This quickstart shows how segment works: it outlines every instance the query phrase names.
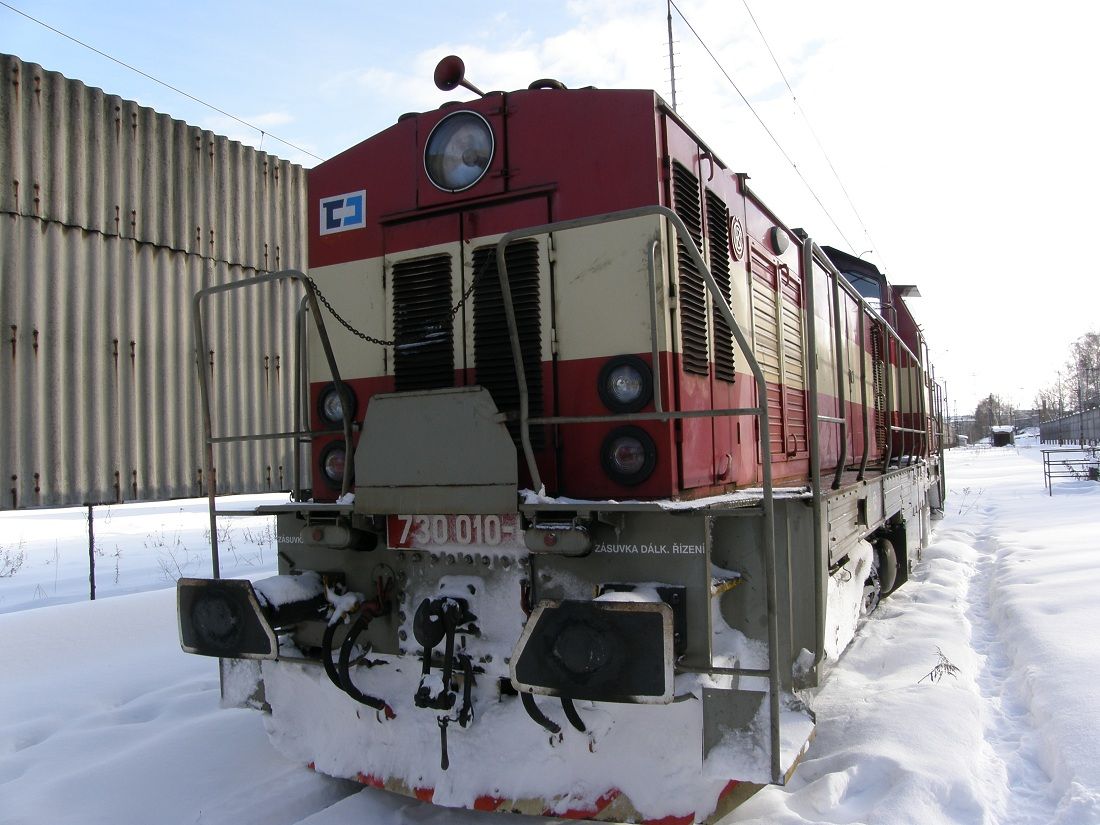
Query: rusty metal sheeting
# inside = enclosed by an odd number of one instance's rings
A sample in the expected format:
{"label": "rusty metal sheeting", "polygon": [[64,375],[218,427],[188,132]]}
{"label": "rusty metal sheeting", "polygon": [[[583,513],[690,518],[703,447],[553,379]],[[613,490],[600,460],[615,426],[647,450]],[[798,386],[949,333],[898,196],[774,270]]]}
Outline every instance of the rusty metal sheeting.
{"label": "rusty metal sheeting", "polygon": [[0,56],[0,134],[0,212],[53,222],[262,270],[287,268],[304,259],[306,231],[304,211],[306,177],[303,168],[161,114],[11,56]]}
{"label": "rusty metal sheeting", "polygon": [[[191,300],[196,290],[278,268],[305,267],[305,171],[299,167],[8,56],[0,56],[0,483],[0,509],[203,495],[210,480],[202,478],[202,436],[191,327]],[[295,361],[293,323],[301,288],[283,282],[212,299],[206,312],[211,350],[203,359],[212,372],[215,435],[289,430]],[[284,440],[216,446],[218,489],[230,493],[290,488],[292,445]]]}

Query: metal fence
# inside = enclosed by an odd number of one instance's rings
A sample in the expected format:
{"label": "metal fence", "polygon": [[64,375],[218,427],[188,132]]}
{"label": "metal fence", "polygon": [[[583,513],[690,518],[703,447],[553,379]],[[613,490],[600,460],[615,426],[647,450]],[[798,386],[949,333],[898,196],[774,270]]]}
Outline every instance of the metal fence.
{"label": "metal fence", "polygon": [[[205,501],[179,501],[0,512],[0,614],[33,608],[159,589],[174,588],[179,577],[208,576],[211,568],[209,525]],[[276,517],[219,517],[216,528],[221,552],[221,568],[225,576],[259,578],[275,574],[277,568]],[[243,509],[277,501],[280,496],[250,496],[228,499],[229,504]]]}
{"label": "metal fence", "polygon": [[1100,480],[1100,464],[1098,464],[1098,451],[1095,447],[1079,448],[1066,448],[1043,449],[1044,482],[1050,496],[1053,496],[1053,487],[1056,480],[1063,479],[1096,481]]}
{"label": "metal fence", "polygon": [[[190,301],[196,290],[274,269],[306,265],[305,169],[9,56],[0,55],[0,314],[5,352],[0,357],[0,469],[4,480],[0,509],[204,495],[201,427],[190,325]],[[290,430],[295,316],[299,295],[291,285],[278,284],[211,308],[206,365],[231,392],[212,399],[216,429],[229,432]],[[289,488],[293,446],[287,442],[249,443],[222,446],[216,458],[218,489],[224,492],[250,492]]]}
{"label": "metal fence", "polygon": [[1083,412],[1065,416],[1045,422],[1040,425],[1040,439],[1045,444],[1085,444],[1095,446],[1100,442],[1100,408],[1094,408]]}

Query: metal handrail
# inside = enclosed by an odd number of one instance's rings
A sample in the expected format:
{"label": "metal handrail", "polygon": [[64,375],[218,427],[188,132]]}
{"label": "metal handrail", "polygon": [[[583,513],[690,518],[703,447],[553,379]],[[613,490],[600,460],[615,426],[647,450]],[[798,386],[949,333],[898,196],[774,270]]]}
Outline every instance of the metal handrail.
{"label": "metal handrail", "polygon": [[[299,302],[295,320],[295,352],[298,366],[295,371],[294,410],[293,424],[295,430],[302,430],[305,413],[305,399],[308,394],[308,375],[301,365],[308,363],[308,340],[306,324],[307,316],[308,298],[304,295]],[[296,440],[294,445],[293,464],[294,475],[292,493],[295,500],[301,499],[302,460],[301,455],[301,442]]]}
{"label": "metal handrail", "polygon": [[[280,280],[296,280],[304,286],[334,384],[343,399],[345,411],[351,408],[347,391],[340,379],[338,368],[314,289],[308,277],[300,271],[288,269],[205,288],[194,293],[192,309],[193,330],[195,338],[195,363],[199,381],[204,431],[204,462],[208,480],[208,501],[213,578],[220,578],[220,571],[216,516],[216,479],[214,475],[213,444],[237,441],[295,438],[311,434],[296,426],[295,431],[245,436],[213,437],[210,393],[205,361],[207,345],[202,319],[202,301],[207,296]],[[343,431],[348,451],[352,444],[352,429],[350,416],[345,416]],[[341,495],[349,492],[351,461],[345,461]]]}
{"label": "metal handrail", "polygon": [[216,444],[225,443],[272,440],[277,440],[287,438],[306,438],[319,435],[338,434],[344,434],[344,428],[337,428],[318,430],[304,430],[296,428],[291,430],[260,434],[242,434],[225,436],[211,437],[211,442]]}
{"label": "metal handrail", "polygon": [[[841,278],[839,272],[834,272],[832,279],[832,291],[834,322],[834,344],[837,355],[836,359],[838,411],[843,414],[846,409],[846,398],[844,377],[842,369],[843,353],[843,341],[841,323],[840,284]],[[839,443],[839,453],[833,481],[831,487],[835,490],[840,488],[843,471],[847,457],[847,423],[846,419],[840,424]],[[813,250],[811,246],[811,261]]]}
{"label": "metal handrail", "polygon": [[[820,415],[818,397],[819,393],[816,324],[816,305],[813,285],[814,243],[805,232],[797,232],[803,244],[802,257],[803,278],[809,278],[809,285],[805,292],[807,334],[810,344],[805,361],[808,367],[809,409],[810,419],[808,423],[810,456],[812,525],[813,535],[813,559],[815,582],[815,636],[814,667],[818,666],[824,657],[827,590],[823,557],[821,471],[821,443],[818,422],[833,417]],[[838,375],[841,354],[837,351]],[[838,412],[843,412],[843,407],[838,404]]]}
{"label": "metal handrail", "polygon": [[[809,236],[801,231],[800,236],[803,242],[802,263],[805,278],[809,277],[810,285],[806,292],[808,334],[811,339],[811,351],[809,359],[810,409],[814,444],[811,448],[811,484],[815,492],[815,520],[820,522],[820,453],[817,425],[822,422],[839,424],[839,453],[832,488],[839,488],[847,450],[847,419],[841,416],[822,416],[818,411],[818,396],[816,334],[816,309],[812,279],[815,262],[822,265],[831,284],[832,311],[835,320],[833,345],[836,353],[836,377],[837,409],[840,414],[844,412],[846,401],[843,378],[843,344],[840,325],[840,275],[824,253]],[[820,555],[819,548],[815,546],[815,559]],[[816,531],[820,524],[815,524]]]}
{"label": "metal handrail", "polygon": [[[496,251],[497,269],[510,339],[520,404],[520,439],[533,486],[540,491],[542,485],[530,437],[529,397],[522,350],[507,271],[506,250],[510,243],[522,238],[647,216],[663,217],[672,225],[679,240],[702,274],[706,287],[714,297],[756,381],[758,406],[752,414],[758,418],[763,491],[762,504],[764,520],[764,550],[767,587],[771,737],[771,756],[773,781],[779,782],[782,776],[779,728],[779,642],[777,608],[774,513],[770,440],[767,404],[767,387],[764,375],[745,336],[683,221],[668,206],[652,205],[627,210],[546,224],[505,233],[497,243]],[[654,324],[651,328],[651,339],[658,334]],[[660,371],[660,363],[653,363],[654,373]],[[656,282],[651,262],[651,284]],[[705,411],[713,418],[714,411]]]}
{"label": "metal handrail", "polygon": [[[845,292],[856,304],[860,312],[860,340],[864,343],[864,315],[879,322],[884,335],[884,357],[887,386],[887,413],[892,412],[894,390],[890,368],[892,348],[900,361],[904,358],[919,368],[922,375],[927,375],[925,363],[902,339],[894,327],[879,313],[846,281],[819,246],[803,232],[797,231],[804,243],[803,268],[809,273],[815,263],[822,267],[831,280],[834,318],[840,318],[840,292]],[[864,448],[857,479],[864,480],[870,449],[870,424],[866,393],[866,364],[862,357],[860,363],[861,401],[864,411]],[[841,424],[840,440],[841,446],[832,487],[838,490],[844,467],[847,449],[847,418],[842,422],[830,417],[817,415],[812,417],[815,421]],[[837,393],[839,408],[843,410],[846,399],[842,361],[843,339],[839,323],[834,330],[834,345],[837,352]],[[924,417],[927,411],[922,393],[917,393],[919,406],[917,414]],[[883,472],[887,471],[893,444],[887,443],[887,459],[884,463]],[[808,307],[812,307],[812,295],[808,294]],[[908,382],[916,381],[916,375],[909,375]],[[812,329],[814,319],[809,314]]]}
{"label": "metal handrail", "polygon": [[918,434],[926,434],[926,430],[922,429],[898,427],[896,426],[892,426],[888,428],[891,432],[896,432]]}
{"label": "metal handrail", "polygon": [[883,473],[887,471],[892,457],[893,445],[890,429],[893,424],[892,420],[894,404],[893,386],[892,353],[893,339],[885,333],[890,328],[884,320],[880,328],[883,330],[884,344],[883,370],[886,395],[885,415],[886,445],[883,461]]}
{"label": "metal handrail", "polygon": [[[839,282],[840,288],[859,305],[863,307],[867,315],[883,324],[891,337],[901,349],[911,355],[916,356],[896,331],[894,325],[886,319],[884,315],[876,311],[856,289],[841,275]],[[829,261],[826,266],[827,271],[838,272]],[[817,247],[821,254],[827,259],[824,252]]]}
{"label": "metal handrail", "polygon": [[920,357],[921,377],[919,384],[919,395],[918,399],[920,420],[924,427],[922,435],[923,448],[919,450],[922,456],[926,454],[931,455],[931,441],[932,437],[931,426],[931,411],[928,409],[931,369],[927,355],[927,346],[923,334],[918,332],[918,348]]}
{"label": "metal handrail", "polygon": [[868,350],[866,336],[866,325],[864,302],[860,302],[858,323],[860,331],[860,345],[861,349],[860,362],[860,392],[863,415],[863,452],[857,477],[857,481],[863,481],[865,477],[870,455],[872,419],[867,396],[867,361],[866,354]]}
{"label": "metal handrail", "polygon": [[713,417],[724,417],[738,415],[755,415],[759,408],[752,407],[748,408],[727,408],[700,410],[628,413],[609,415],[575,416],[538,416],[529,418],[528,422],[533,425],[625,422],[652,420],[663,421]]}
{"label": "metal handrail", "polygon": [[[533,485],[538,488],[542,483],[529,434],[530,424],[593,423],[603,421],[644,420],[667,420],[692,417],[717,417],[731,415],[766,415],[767,401],[764,377],[741,330],[682,220],[670,208],[653,205],[587,217],[561,221],[512,231],[502,236],[496,244],[496,259],[519,393],[521,444]],[[522,238],[647,216],[664,217],[670,221],[702,274],[707,288],[715,297],[715,303],[725,314],[734,336],[758,384],[759,407],[700,411],[652,412],[610,416],[530,416],[529,394],[522,351],[507,272],[506,250],[511,243]],[[651,301],[651,349],[654,355],[655,388],[660,385],[659,341],[657,337],[656,278],[655,273],[658,243],[656,239],[649,247],[649,283],[653,297]],[[770,460],[770,443],[763,453]]]}
{"label": "metal handrail", "polygon": [[[810,463],[813,516],[815,574],[819,582],[823,581],[821,536],[822,510],[819,423],[838,424],[839,449],[832,485],[833,490],[839,488],[846,462],[848,421],[845,411],[847,401],[844,368],[845,347],[840,323],[841,313],[840,297],[842,289],[855,303],[858,311],[860,354],[860,397],[863,419],[863,448],[857,480],[864,481],[870,456],[872,420],[867,395],[866,327],[868,318],[879,322],[884,338],[884,371],[887,384],[887,414],[893,411],[893,386],[890,353],[896,353],[899,362],[904,358],[911,364],[915,363],[926,376],[924,361],[916,357],[891,324],[887,323],[846,280],[820,247],[803,230],[794,230],[803,243],[802,262],[805,277],[811,282],[806,291],[806,311],[810,344],[807,359],[808,366],[811,450]],[[832,308],[835,321],[833,343],[836,355],[836,394],[839,416],[821,415],[818,403],[816,316],[812,278],[815,264],[822,268],[831,287]],[[824,648],[823,639],[826,595],[819,586],[816,615],[816,639],[818,655]],[[892,433],[905,431],[887,422],[887,451],[882,473],[888,473]],[[919,409],[923,418],[925,411],[924,396],[920,394]],[[910,370],[909,382],[916,380],[915,370]]]}
{"label": "metal handrail", "polygon": [[655,411],[659,413],[663,411],[659,345],[657,333],[658,308],[656,268],[657,264],[657,253],[660,244],[658,239],[654,239],[648,250],[648,267],[650,298],[649,306],[650,314],[651,344],[651,357],[653,365],[653,395]]}

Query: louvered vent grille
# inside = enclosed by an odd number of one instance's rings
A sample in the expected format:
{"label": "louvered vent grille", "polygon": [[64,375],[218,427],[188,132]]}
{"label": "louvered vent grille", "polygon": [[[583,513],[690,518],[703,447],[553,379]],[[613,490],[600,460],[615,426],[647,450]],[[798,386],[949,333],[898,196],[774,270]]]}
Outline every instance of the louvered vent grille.
{"label": "louvered vent grille", "polygon": [[[688,372],[704,375],[709,374],[707,331],[706,290],[702,276],[688,252],[683,239],[678,237],[677,246],[680,315],[682,332],[682,347],[683,369]],[[698,179],[680,163],[672,162],[673,206],[675,212],[685,224],[697,248],[702,249],[702,223]]]}
{"label": "louvered vent grille", "polygon": [[[710,260],[711,271],[723,299],[729,305],[731,298],[731,270],[729,256],[729,210],[723,200],[713,192],[707,191],[706,198]],[[732,383],[735,377],[735,356],[733,335],[724,315],[716,305],[713,313],[715,350],[714,357],[716,378]]]}
{"label": "louvered vent grille", "polygon": [[[475,286],[473,298],[474,350],[476,381],[489,390],[500,411],[519,414],[519,394],[496,260],[496,245],[477,248],[473,254]],[[543,415],[543,378],[542,371],[540,293],[538,242],[533,239],[509,244],[506,254],[509,282],[523,356],[530,416]],[[531,427],[532,446],[538,450],[546,444],[544,427]],[[507,426],[514,440],[519,443],[519,421],[510,421]]]}
{"label": "louvered vent grille", "polygon": [[782,365],[782,328],[779,322],[776,291],[779,280],[779,269],[775,262],[750,245],[751,299],[753,326],[753,351],[766,383],[770,446],[772,456],[782,455],[786,449],[784,422],[784,405]]}
{"label": "louvered vent grille", "polygon": [[450,387],[454,385],[454,354],[451,311],[452,289],[452,264],[450,255],[444,254],[398,262],[393,266],[392,275],[393,293],[394,365],[395,387],[396,391],[406,391]]}
{"label": "louvered vent grille", "polygon": [[876,445],[881,450],[886,448],[886,407],[885,374],[886,366],[884,360],[885,347],[883,339],[884,335],[881,325],[875,323],[872,328],[871,339],[872,372],[873,384],[874,408],[874,425],[876,437]]}

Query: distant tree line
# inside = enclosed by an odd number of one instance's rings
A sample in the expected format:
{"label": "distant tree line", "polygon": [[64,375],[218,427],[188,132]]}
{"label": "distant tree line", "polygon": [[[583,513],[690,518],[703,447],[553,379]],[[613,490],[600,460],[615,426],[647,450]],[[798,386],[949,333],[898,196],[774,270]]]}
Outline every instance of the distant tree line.
{"label": "distant tree line", "polygon": [[1040,411],[1042,421],[1100,406],[1100,333],[1090,332],[1080,337],[1071,345],[1069,357],[1062,370],[1057,373],[1055,382],[1037,394],[1035,404]]}
{"label": "distant tree line", "polygon": [[[1036,394],[1034,404],[1040,421],[1047,421],[1065,415],[1100,407],[1100,333],[1090,331],[1071,344],[1069,356],[1063,368],[1056,373],[1056,381]],[[1017,425],[1021,413],[1008,401],[995,394],[991,394],[979,401],[971,421],[960,420],[957,427],[975,442],[989,435],[991,427],[999,425]]]}
{"label": "distant tree line", "polygon": [[968,426],[968,434],[973,443],[990,434],[990,428],[995,425],[1010,425],[1014,423],[1014,409],[1011,404],[995,394],[991,394],[979,402],[975,410],[973,419]]}

